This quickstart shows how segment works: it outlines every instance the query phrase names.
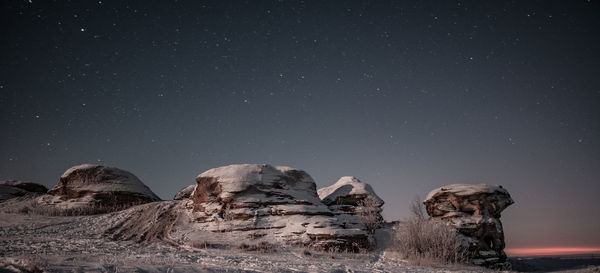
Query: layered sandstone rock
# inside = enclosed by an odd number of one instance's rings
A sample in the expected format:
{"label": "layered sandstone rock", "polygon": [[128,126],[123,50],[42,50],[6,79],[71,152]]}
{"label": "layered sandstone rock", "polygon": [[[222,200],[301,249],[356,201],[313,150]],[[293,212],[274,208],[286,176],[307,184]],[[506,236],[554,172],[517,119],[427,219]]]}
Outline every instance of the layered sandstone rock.
{"label": "layered sandstone rock", "polygon": [[134,175],[131,173],[120,169],[97,165],[85,164],[72,167],[61,176],[57,186],[48,191],[48,195],[43,196],[39,198],[40,204],[54,207],[59,210],[76,210],[80,212],[75,214],[91,214],[124,209],[136,205],[161,200],[155,194]]}
{"label": "layered sandstone rock", "polygon": [[36,183],[19,181],[15,180],[8,180],[6,181],[0,181],[0,202],[17,197],[21,197],[26,196],[44,194],[49,190],[44,186]]}
{"label": "layered sandstone rock", "polygon": [[[377,195],[369,184],[362,182],[357,178],[352,176],[343,176],[335,184],[318,190],[318,194],[323,203],[327,205],[344,226],[350,226],[360,228],[364,226],[358,214],[365,212],[360,211],[360,207],[366,204],[370,208],[362,208],[373,212],[379,221],[383,220],[381,214],[384,201],[380,198]],[[364,202],[369,198],[372,202]]]}
{"label": "layered sandstone rock", "polygon": [[501,186],[480,184],[476,185],[470,184],[452,184],[435,189],[429,193],[424,202],[428,213],[431,217],[446,221],[452,226],[456,228],[463,238],[470,251],[473,264],[489,266],[498,265],[506,261],[506,255],[503,250],[505,246],[502,224],[500,220],[501,213],[505,208],[514,203],[509,193]]}
{"label": "layered sandstone rock", "polygon": [[[322,248],[330,248],[355,250],[368,247],[367,233],[361,228],[344,224],[318,197],[315,182],[306,172],[288,167],[252,164],[240,164],[221,167],[209,170],[197,176],[197,186],[186,204],[187,209],[178,222],[173,226],[177,231],[171,234],[175,240],[193,244],[205,243],[214,244],[216,240],[230,241],[224,243],[240,243],[240,238],[261,241],[304,245]],[[206,235],[206,231],[213,232],[209,239]],[[220,237],[219,234],[228,234]]]}

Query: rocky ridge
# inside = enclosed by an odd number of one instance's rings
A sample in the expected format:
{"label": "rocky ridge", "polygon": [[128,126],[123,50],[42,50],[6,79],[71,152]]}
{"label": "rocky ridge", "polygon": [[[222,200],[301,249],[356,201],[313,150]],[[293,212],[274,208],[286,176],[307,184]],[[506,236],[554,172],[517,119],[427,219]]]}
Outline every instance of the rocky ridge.
{"label": "rocky ridge", "polygon": [[[308,173],[294,168],[261,164],[237,164],[207,170],[196,177],[196,184],[188,186],[178,192],[173,201],[157,202],[159,198],[133,174],[120,169],[96,165],[85,164],[70,168],[60,177],[59,184],[42,196],[23,199],[37,202],[37,206],[46,207],[65,211],[76,210],[77,213],[51,215],[97,214],[134,207],[112,215],[106,223],[106,235],[119,240],[131,240],[142,243],[165,242],[179,246],[204,247],[235,246],[252,244],[259,246],[282,243],[336,251],[343,250],[358,251],[370,248],[370,230],[361,220],[365,202],[369,200],[380,220],[383,203],[370,185],[350,176],[341,177],[334,185],[317,190],[315,183]],[[500,186],[487,185],[451,184],[431,191],[424,202],[428,214],[435,220],[444,221],[456,229],[471,254],[471,261],[477,265],[502,267],[506,260],[504,250],[504,236],[500,217],[503,210],[514,202],[506,190]],[[0,186],[40,194],[46,190],[39,184],[14,181],[0,182]],[[17,197],[9,202],[2,203],[3,208],[18,204]],[[32,213],[27,209],[11,209],[6,211]]]}

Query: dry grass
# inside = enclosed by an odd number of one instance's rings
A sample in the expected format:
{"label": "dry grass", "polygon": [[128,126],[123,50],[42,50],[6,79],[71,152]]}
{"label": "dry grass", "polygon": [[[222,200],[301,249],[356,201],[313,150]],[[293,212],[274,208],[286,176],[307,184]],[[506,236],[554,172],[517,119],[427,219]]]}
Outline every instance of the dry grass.
{"label": "dry grass", "polygon": [[396,250],[402,258],[408,260],[411,264],[427,266],[437,266],[459,264],[464,264],[468,262],[468,251],[462,244],[461,238],[457,231],[443,222],[425,217],[422,208],[419,202],[412,205],[411,209],[413,216],[399,224],[396,228],[395,241],[392,249]]}

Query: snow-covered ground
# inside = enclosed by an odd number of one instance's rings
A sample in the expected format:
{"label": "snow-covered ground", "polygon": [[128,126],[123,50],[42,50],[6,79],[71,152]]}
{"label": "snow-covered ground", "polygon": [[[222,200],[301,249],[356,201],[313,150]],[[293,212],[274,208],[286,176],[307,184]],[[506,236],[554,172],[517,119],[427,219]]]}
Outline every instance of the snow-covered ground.
{"label": "snow-covered ground", "polygon": [[[241,250],[237,247],[196,249],[164,244],[143,245],[128,241],[114,241],[103,234],[107,226],[118,219],[119,212],[104,215],[59,217],[0,213],[0,265],[22,263],[39,266],[49,272],[485,272],[483,268],[467,267],[450,269],[410,266],[405,262],[395,257],[394,253],[378,250],[368,254],[338,253],[329,253],[293,247],[277,247],[272,253],[265,253]],[[381,235],[382,246],[388,240]]]}

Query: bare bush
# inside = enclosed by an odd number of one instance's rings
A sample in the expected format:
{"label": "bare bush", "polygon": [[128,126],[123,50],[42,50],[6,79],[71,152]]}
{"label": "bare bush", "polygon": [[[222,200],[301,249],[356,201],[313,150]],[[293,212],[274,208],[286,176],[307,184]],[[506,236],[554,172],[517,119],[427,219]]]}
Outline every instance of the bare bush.
{"label": "bare bush", "polygon": [[426,217],[425,209],[423,205],[424,204],[420,202],[420,197],[416,197],[414,201],[410,204],[409,209],[413,217],[417,218],[418,219],[425,219]]}
{"label": "bare bush", "polygon": [[112,272],[116,273],[119,272],[120,260],[118,257],[114,256],[107,256],[100,258],[100,263],[102,270],[102,272],[112,273]]}
{"label": "bare bush", "polygon": [[468,251],[462,244],[462,240],[456,229],[441,221],[427,218],[423,212],[423,206],[417,201],[411,205],[412,216],[399,224],[396,228],[395,241],[393,248],[399,253],[401,257],[416,265],[424,265],[429,266],[467,263],[468,259]]}
{"label": "bare bush", "polygon": [[374,234],[375,230],[381,226],[383,220],[380,214],[381,209],[379,206],[379,202],[374,198],[368,195],[368,197],[358,202],[357,212],[361,223],[370,234]]}

